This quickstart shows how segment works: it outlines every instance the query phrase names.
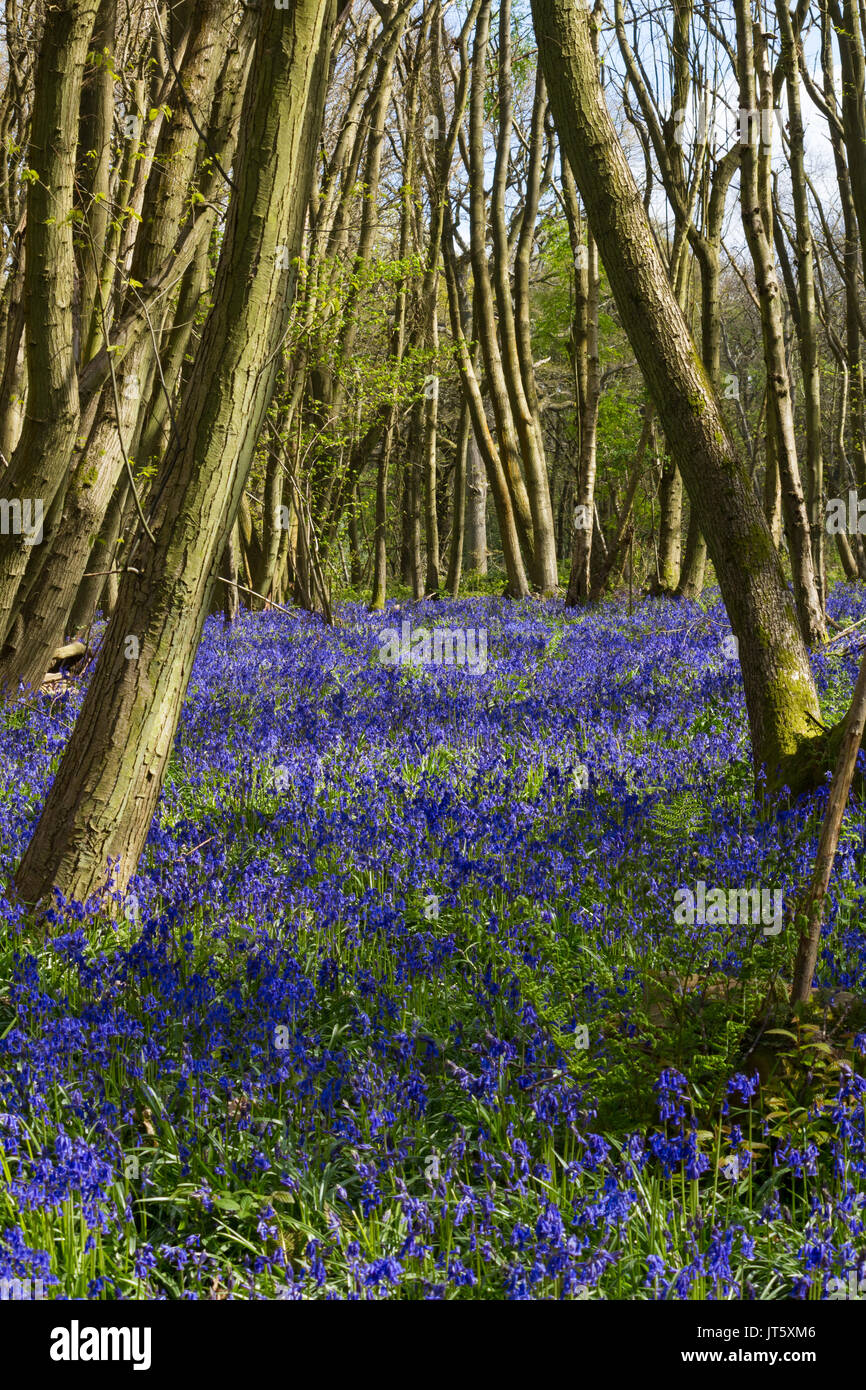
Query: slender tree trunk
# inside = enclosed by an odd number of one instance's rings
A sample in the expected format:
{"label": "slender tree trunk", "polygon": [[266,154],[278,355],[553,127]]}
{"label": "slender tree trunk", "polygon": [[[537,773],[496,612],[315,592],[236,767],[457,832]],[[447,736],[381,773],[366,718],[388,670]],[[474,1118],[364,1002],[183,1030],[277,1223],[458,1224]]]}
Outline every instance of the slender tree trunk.
{"label": "slender tree trunk", "polygon": [[280,511],[282,504],[282,475],[279,457],[275,449],[270,449],[267,462],[263,500],[262,531],[262,550],[261,569],[255,574],[253,586],[265,599],[269,597],[274,580],[281,536]]}
{"label": "slender tree trunk", "polygon": [[700,528],[695,510],[691,508],[689,517],[685,553],[683,558],[677,592],[682,598],[692,600],[699,598],[703,589],[707,556],[707,545]]}
{"label": "slender tree trunk", "polygon": [[452,527],[449,550],[449,561],[445,587],[449,595],[455,599],[459,593],[464,551],[467,462],[470,440],[472,436],[471,416],[465,396],[461,404],[452,493]]}
{"label": "slender tree trunk", "polygon": [[511,0],[500,0],[498,68],[499,94],[499,120],[491,205],[491,226],[493,246],[493,275],[503,378],[508,397],[508,409],[519,444],[532,523],[534,586],[545,596],[556,592],[558,581],[554,523],[538,409],[530,341],[528,280],[529,262],[539,200],[546,97],[542,75],[537,78],[530,138],[526,201],[516,255],[514,288],[512,292],[510,269],[510,250],[506,224],[506,197],[513,126],[513,91],[511,41]]}
{"label": "slender tree trunk", "polygon": [[[411,557],[411,468],[404,450],[403,455],[400,482],[400,521],[401,525],[400,542],[400,576],[403,585],[410,585],[412,580]],[[405,439],[405,432],[401,431],[401,444]]]}
{"label": "slender tree trunk", "polygon": [[410,417],[407,445],[407,466],[408,470],[410,566],[413,600],[420,601],[424,595],[424,577],[422,533],[423,479],[422,457],[424,440],[424,403],[422,398],[414,403]]}
{"label": "slender tree trunk", "polygon": [[[422,454],[423,502],[426,555],[425,596],[438,598],[441,585],[437,499],[437,452],[439,397],[439,379],[438,371],[428,375],[425,393],[423,416],[423,450]],[[427,341],[434,355],[438,350],[438,325],[435,298],[430,305],[425,307],[425,316],[429,318]],[[438,286],[438,276],[434,281]]]}
{"label": "slender tree trunk", "polygon": [[813,979],[817,962],[824,907],[838,845],[839,837],[866,722],[866,654],[864,652],[850,708],[844,722],[836,766],[834,771],[811,884],[802,907],[797,914],[797,922],[802,925],[794,966],[790,999],[792,1004],[805,1003],[810,999]]}
{"label": "slender tree trunk", "polygon": [[[386,602],[388,561],[387,540],[389,474],[395,440],[398,430],[398,384],[395,380],[394,394],[389,404],[377,470],[373,554],[373,575],[369,611],[383,611]],[[400,261],[406,262],[410,239],[413,190],[416,165],[419,67],[415,66],[410,73],[406,132],[404,139],[404,154],[400,224]],[[405,277],[398,286],[390,344],[390,354],[395,374],[399,374],[405,351],[408,289]]]}
{"label": "slender tree trunk", "polygon": [[782,490],[773,413],[769,412],[767,418],[765,437],[764,511],[776,549],[781,545],[783,525]]}
{"label": "slender tree trunk", "polygon": [[672,459],[668,456],[664,461],[659,492],[660,517],[659,522],[658,568],[654,590],[663,594],[674,594],[677,590],[680,575],[682,519],[683,485],[680,473]]}
{"label": "slender tree trunk", "polygon": [[857,0],[829,0],[829,8],[839,48],[841,73],[841,109],[845,142],[848,153],[848,167],[851,195],[859,227],[861,247],[866,258],[866,162],[863,158],[863,151],[866,146],[866,61],[863,43],[862,10]]}
{"label": "slender tree trunk", "polygon": [[857,582],[860,577],[858,562],[847,536],[841,532],[837,532],[835,538],[839,557],[847,582]]}
{"label": "slender tree trunk", "polygon": [[374,536],[373,579],[369,611],[380,611],[384,609],[387,593],[387,573],[388,567],[387,544],[388,496],[389,469],[395,429],[394,413],[392,409],[383,441],[377,471]]}
{"label": "slender tree trunk", "polygon": [[467,450],[466,499],[466,529],[464,543],[464,561],[467,571],[486,576],[488,559],[487,540],[487,478],[482,456],[475,437],[474,429],[470,429]]}
{"label": "slender tree trunk", "polygon": [[114,53],[117,0],[100,0],[92,41],[92,49],[97,61],[91,65],[86,75],[82,94],[78,157],[78,207],[86,229],[80,281],[79,333],[81,358],[90,352],[90,345],[101,338],[102,326],[98,303],[99,284],[109,226],[112,124],[114,115],[114,74],[104,55]]}
{"label": "slender tree trunk", "polygon": [[511,508],[522,548],[531,574],[536,575],[532,516],[529,497],[521,468],[521,456],[497,334],[494,299],[487,253],[487,220],[484,187],[486,156],[484,140],[484,115],[487,84],[486,68],[489,38],[491,0],[482,0],[475,32],[470,93],[469,146],[470,242],[474,289],[475,315],[474,330],[480,345],[496,427],[500,466],[507,484]]}
{"label": "slender tree trunk", "polygon": [[795,218],[799,303],[798,334],[805,405],[805,423],[807,462],[807,506],[811,536],[813,565],[822,606],[824,602],[823,581],[824,567],[823,469],[822,424],[818,322],[813,261],[813,246],[804,157],[804,125],[800,94],[801,80],[797,42],[787,0],[775,0],[782,44],[781,59],[785,75],[788,104],[789,160]]}
{"label": "slender tree trunk", "polygon": [[240,610],[240,595],[238,585],[238,564],[237,555],[238,545],[237,528],[236,523],[229,533],[220,565],[220,582],[217,587],[222,591],[217,597],[221,600],[224,623],[230,625],[237,620]]}
{"label": "slender tree trunk", "polygon": [[18,262],[7,283],[8,303],[4,340],[3,370],[0,379],[0,476],[4,475],[20,438],[25,413],[27,385],[24,330],[25,314],[23,298],[24,286],[24,245],[19,241],[17,252]]}
{"label": "slender tree trunk", "polygon": [[[457,347],[458,364],[463,388],[472,415],[473,435],[482,453],[494,502],[508,581],[508,591],[512,598],[521,598],[529,592],[520,547],[520,531],[507,478],[487,421],[481,391],[472,357],[465,335],[462,321],[457,271],[452,241],[453,231],[448,214],[443,235],[443,251],[452,335]],[[481,296],[476,285],[474,300],[475,309],[474,320],[478,321]]]}
{"label": "slender tree trunk", "polygon": [[[759,116],[756,89],[751,0],[735,0],[740,107],[748,114],[748,138],[741,143],[741,210],[745,233],[754,266],[761,315],[764,356],[768,386],[768,418],[773,415],[784,510],[797,609],[804,640],[810,647],[825,641],[826,631],[813,563],[809,522],[798,464],[791,386],[786,358],[779,286],[775,268],[772,232],[772,204],[769,189],[769,152],[759,153],[759,145],[769,124]],[[772,105],[772,87],[767,77],[766,45],[760,35],[763,110]]]}
{"label": "slender tree trunk", "polygon": [[571,563],[566,602],[572,605],[589,598],[592,585],[592,557],[594,532],[598,415],[601,392],[599,362],[599,275],[598,250],[591,232],[587,227],[585,244],[574,181],[568,163],[564,160],[562,183],[572,252],[575,268],[574,282],[575,294],[571,348],[575,385],[575,403],[579,434],[577,485],[574,495],[575,509],[573,514]]}

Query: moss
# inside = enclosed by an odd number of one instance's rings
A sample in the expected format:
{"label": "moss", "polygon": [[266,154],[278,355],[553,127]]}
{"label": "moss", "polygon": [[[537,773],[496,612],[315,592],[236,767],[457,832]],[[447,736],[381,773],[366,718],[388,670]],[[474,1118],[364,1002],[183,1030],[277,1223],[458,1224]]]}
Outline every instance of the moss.
{"label": "moss", "polygon": [[774,558],[774,548],[771,534],[767,526],[756,523],[749,531],[746,543],[750,560],[757,566],[765,565]]}

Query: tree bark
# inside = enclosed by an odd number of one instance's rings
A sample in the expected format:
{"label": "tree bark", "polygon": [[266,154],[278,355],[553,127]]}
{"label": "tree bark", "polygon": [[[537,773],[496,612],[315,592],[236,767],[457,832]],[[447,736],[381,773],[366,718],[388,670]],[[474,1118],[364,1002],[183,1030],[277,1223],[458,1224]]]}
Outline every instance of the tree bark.
{"label": "tree bark", "polygon": [[598,82],[586,7],[567,0],[532,0],[535,31],[555,121],[603,261],[620,316],[657,409],[664,434],[681,471],[708,546],[739,648],[756,774],[765,765],[772,785],[784,758],[812,741],[820,710],[811,670],[779,561],[744,464],[736,455],[719,407],[656,248],[640,194],[620,146]]}
{"label": "tree bark", "polygon": [[[764,356],[768,386],[768,419],[773,416],[784,511],[797,610],[804,639],[810,647],[825,641],[826,631],[814,570],[808,514],[799,471],[791,386],[786,358],[779,288],[773,252],[772,223],[773,212],[769,188],[769,151],[763,150],[763,160],[758,153],[766,123],[759,117],[756,83],[751,0],[735,0],[737,31],[737,58],[740,106],[747,113],[748,139],[741,141],[741,207],[743,226],[754,266],[761,316]],[[761,108],[772,107],[772,91],[763,36],[759,34],[762,75]]]}
{"label": "tree bark", "polygon": [[[62,515],[56,527],[48,528],[43,547],[30,563],[39,565],[38,579],[25,575],[26,596],[21,606],[21,641],[16,630],[0,648],[0,687],[17,690],[19,682],[35,687],[40,684],[57,644],[63,639],[65,625],[88,562],[93,536],[98,534],[127,459],[135,458],[148,411],[152,383],[157,374],[156,345],[150,333],[141,336],[113,367],[94,424],[66,485]],[[201,144],[194,124],[209,120],[214,86],[226,56],[221,35],[230,18],[232,0],[204,0],[198,5],[181,72],[185,101],[178,96],[174,117],[163,126],[145,198],[146,217],[136,240],[130,279],[140,284],[147,283],[169,259],[176,244]],[[134,288],[129,291],[130,302],[137,296]]]}
{"label": "tree bark", "polygon": [[291,13],[265,6],[260,13],[254,61],[242,117],[233,196],[209,314],[198,355],[156,487],[158,504],[150,522],[156,542],[144,536],[135,547],[82,709],[15,881],[21,900],[36,904],[57,887],[66,898],[84,900],[106,888],[111,859],[116,889],[123,890],[136,866],[150,827],[208,603],[249,470],[253,449],[273,391],[278,353],[288,322],[293,286],[286,283],[281,247],[299,250],[323,108],[335,0],[299,0]]}
{"label": "tree bark", "polygon": [[449,549],[449,560],[446,581],[446,590],[450,597],[458,598],[462,571],[465,531],[465,509],[467,462],[470,439],[472,435],[471,417],[465,397],[461,404],[456,455],[453,478],[452,499],[452,527]]}
{"label": "tree bark", "polygon": [[818,326],[813,259],[813,245],[805,168],[804,127],[800,93],[801,79],[797,42],[787,0],[775,0],[781,39],[781,59],[785,77],[788,102],[789,162],[795,218],[799,303],[798,335],[805,406],[805,419],[807,478],[807,508],[810,529],[813,565],[821,606],[824,602],[823,448]]}
{"label": "tree bark", "polygon": [[508,409],[519,444],[532,523],[533,550],[532,573],[535,587],[546,597],[556,592],[558,580],[554,522],[537,401],[529,333],[528,268],[539,198],[546,99],[542,75],[537,78],[533,110],[527,178],[527,191],[516,257],[514,291],[511,286],[509,241],[506,224],[506,197],[513,126],[513,88],[511,50],[511,0],[500,0],[498,66],[499,116],[493,185],[491,195],[491,225],[493,248],[493,276],[503,377],[508,397]]}
{"label": "tree bark", "polygon": [[474,429],[470,428],[467,451],[466,500],[466,513],[464,547],[464,562],[468,572],[486,576],[488,559],[487,540],[487,478],[483,460],[475,436]]}
{"label": "tree bark", "polygon": [[[7,502],[26,503],[47,513],[63,481],[78,429],[80,410],[75,358],[74,318],[75,270],[73,243],[74,180],[81,87],[99,0],[64,0],[48,8],[35,74],[28,161],[33,176],[28,186],[24,281],[27,399],[23,428],[10,464],[0,483],[0,492]],[[0,640],[12,622],[15,597],[32,549],[22,528],[11,529],[0,537]]]}
{"label": "tree bark", "polygon": [[849,710],[845,721],[837,761],[832,780],[811,884],[796,918],[801,927],[794,967],[790,999],[792,1004],[805,1003],[810,999],[820,940],[823,911],[857,759],[866,726],[866,653],[864,653]]}
{"label": "tree bark", "polygon": [[599,291],[600,287],[598,249],[591,232],[587,229],[585,246],[583,242],[583,230],[573,178],[568,162],[564,161],[562,179],[564,200],[574,265],[575,297],[571,336],[571,349],[575,387],[575,404],[579,434],[577,484],[574,494],[575,510],[573,514],[571,561],[566,601],[570,606],[589,598],[592,585],[591,573],[594,530],[598,416],[601,393],[599,361]]}
{"label": "tree bark", "polygon": [[484,113],[487,82],[486,69],[489,38],[491,0],[482,0],[475,32],[470,90],[469,149],[470,246],[474,288],[475,316],[474,329],[479,342],[495,421],[501,470],[508,488],[511,508],[522,548],[531,574],[536,575],[532,513],[521,466],[521,455],[497,333],[493,290],[487,254],[487,223],[484,183],[486,157],[484,139]]}

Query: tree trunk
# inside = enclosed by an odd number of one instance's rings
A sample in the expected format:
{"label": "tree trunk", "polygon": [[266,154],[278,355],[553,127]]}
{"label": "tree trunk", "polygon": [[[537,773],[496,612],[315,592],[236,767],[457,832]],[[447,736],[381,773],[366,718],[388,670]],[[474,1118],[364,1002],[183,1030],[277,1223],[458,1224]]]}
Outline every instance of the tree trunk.
{"label": "tree trunk", "polygon": [[[425,596],[438,598],[441,585],[437,499],[437,459],[439,384],[438,371],[427,376],[423,412],[422,489],[426,553]],[[438,349],[438,327],[436,298],[424,306],[425,317],[428,321],[426,340],[434,356]],[[438,276],[433,283],[438,286]],[[438,258],[438,244],[435,253]]]}
{"label": "tree trunk", "polygon": [[866,723],[866,654],[863,655],[851,704],[843,726],[837,761],[832,780],[811,884],[802,908],[797,914],[797,923],[801,927],[794,967],[790,999],[792,1004],[805,1003],[810,999],[819,946],[824,906],[834,862],[842,823]]}
{"label": "tree trunk", "polygon": [[573,177],[566,160],[563,169],[562,183],[574,266],[575,298],[571,337],[571,349],[575,386],[575,403],[579,434],[577,484],[574,494],[575,510],[573,514],[571,562],[566,601],[571,606],[590,597],[592,584],[592,558],[594,530],[598,416],[601,392],[599,362],[599,277],[598,250],[591,232],[587,229],[585,246],[582,235],[582,225]]}
{"label": "tree trunk", "polygon": [[[737,31],[737,54],[740,106],[747,115],[748,139],[741,142],[741,207],[744,230],[754,266],[761,317],[764,354],[768,387],[768,420],[772,414],[797,611],[804,640],[812,647],[826,640],[826,630],[814,570],[809,522],[798,465],[791,385],[786,358],[779,286],[776,274],[771,226],[773,213],[769,187],[769,154],[766,149],[759,156],[759,143],[764,137],[765,123],[757,117],[757,105],[751,0],[735,0]],[[772,88],[768,78],[766,46],[761,35],[759,57],[762,70],[762,107],[772,106]]]}
{"label": "tree trunk", "polygon": [[238,617],[241,605],[238,585],[237,528],[236,523],[231,529],[228,536],[220,565],[220,582],[218,586],[222,592],[217,596],[221,601],[224,624],[229,627]]}
{"label": "tree trunk", "polygon": [[690,512],[685,551],[683,559],[677,593],[682,599],[693,600],[699,598],[703,589],[707,555],[706,542],[700,529],[694,509]]}
{"label": "tree trunk", "polygon": [[825,597],[823,589],[824,563],[823,476],[822,425],[818,322],[813,262],[813,248],[804,155],[804,126],[800,94],[801,80],[797,42],[787,0],[776,0],[782,46],[781,59],[785,75],[788,104],[789,161],[795,218],[799,301],[798,335],[805,406],[805,424],[807,459],[807,507],[811,537],[813,567],[822,607]]}
{"label": "tree trunk", "polygon": [[[3,500],[26,507],[31,516],[48,511],[63,481],[75,442],[80,410],[76,369],[73,308],[75,294],[74,231],[74,177],[81,90],[86,60],[99,0],[67,0],[49,6],[34,78],[35,95],[27,161],[34,178],[28,183],[27,220],[25,240],[25,329],[28,390],[24,424],[11,461],[0,483]],[[0,534],[0,639],[4,638],[13,618],[14,601],[34,543],[23,525],[13,523],[6,534]]]}
{"label": "tree trunk", "polygon": [[270,595],[274,581],[282,532],[280,522],[283,486],[283,478],[280,455],[276,442],[271,439],[268,452],[263,503],[261,568],[257,573],[252,587],[267,599]]}
{"label": "tree trunk", "polygon": [[488,562],[487,537],[487,478],[482,456],[475,437],[474,429],[470,428],[467,449],[465,538],[464,543],[464,560],[466,571],[480,575],[486,575]]}
{"label": "tree trunk", "polygon": [[358,523],[360,504],[360,498],[357,489],[350,500],[348,508],[347,524],[350,558],[350,583],[355,592],[360,591],[363,580],[363,568],[360,550],[360,535]]}
{"label": "tree trunk", "polygon": [[[395,376],[394,391],[386,412],[386,420],[377,469],[374,531],[373,538],[373,575],[369,608],[373,611],[383,611],[386,602],[388,566],[387,539],[389,475],[395,440],[398,430],[398,377],[405,351],[408,290],[406,278],[401,278],[396,298],[389,348]],[[413,192],[416,161],[419,69],[415,67],[410,74],[409,83],[401,197],[399,254],[401,262],[405,263],[410,240]]]}
{"label": "tree trunk", "polygon": [[667,457],[664,462],[659,493],[660,516],[659,525],[658,569],[654,591],[663,594],[673,595],[677,590],[680,576],[683,490],[682,478],[673,460]]}
{"label": "tree trunk", "polygon": [[446,589],[450,597],[455,598],[459,595],[464,549],[467,460],[472,428],[468,405],[464,396],[460,411],[458,437],[452,489],[452,527],[449,550],[449,561],[446,579]]}
{"label": "tree trunk", "polygon": [[80,348],[79,361],[90,355],[91,345],[101,339],[102,325],[98,305],[99,285],[109,224],[112,126],[114,115],[114,77],[111,64],[105,61],[105,53],[114,55],[117,0],[100,0],[92,41],[92,51],[97,60],[86,74],[82,94],[78,157],[78,205],[86,230],[86,244],[82,258],[79,312],[78,316]]}
{"label": "tree trunk", "polygon": [[474,330],[480,346],[496,428],[500,466],[508,489],[511,509],[522,549],[527,558],[530,574],[536,575],[532,513],[521,466],[521,456],[497,334],[493,293],[487,251],[487,222],[484,183],[486,156],[484,137],[484,114],[487,85],[486,69],[489,37],[491,0],[482,0],[475,32],[470,93],[469,141],[470,157],[469,184],[470,212],[470,239],[475,311]]}
{"label": "tree trunk", "polygon": [[87,572],[80,583],[69,617],[68,630],[69,635],[80,636],[88,631],[95,618],[100,598],[105,588],[109,573],[116,566],[116,552],[127,498],[129,494],[128,484],[122,482],[117,488],[106,513],[101,532],[90,553]]}
{"label": "tree trunk", "polygon": [[755,771],[766,765],[773,784],[783,758],[811,742],[820,712],[811,669],[775,548],[753,491],[747,469],[735,453],[720,410],[657,251],[640,194],[620,146],[599,85],[586,6],[566,0],[532,0],[535,31],[554,118],[603,261],[622,322],[657,409],[664,434],[682,474],[708,546],[740,652]]}
{"label": "tree trunk", "polygon": [[68,898],[83,900],[106,887],[109,859],[116,859],[115,886],[123,891],[136,866],[150,827],[209,599],[249,470],[255,443],[274,388],[278,351],[288,325],[292,284],[287,289],[281,247],[299,250],[322,114],[335,0],[299,0],[290,14],[265,6],[260,13],[254,61],[242,117],[233,196],[209,314],[198,355],[157,484],[158,507],[151,523],[156,541],[143,536],[133,550],[93,678],[33,836],[15,878],[21,900],[36,904],[56,887]]}
{"label": "tree trunk", "polygon": [[[457,354],[463,389],[471,412],[474,437],[482,453],[493,497],[508,580],[508,592],[512,598],[521,598],[529,592],[520,546],[520,530],[507,477],[487,422],[481,391],[471,353],[463,329],[456,262],[452,239],[453,233],[449,212],[443,232],[443,251],[452,335],[457,345]],[[475,311],[474,318],[477,324],[482,296],[476,284],[474,299]]]}
{"label": "tree trunk", "polygon": [[533,543],[532,581],[542,595],[554,595],[558,585],[554,522],[538,408],[529,332],[529,262],[539,200],[546,100],[542,74],[537,79],[533,108],[527,176],[527,192],[516,256],[513,293],[510,272],[510,249],[506,223],[506,197],[513,128],[513,89],[511,47],[512,0],[500,0],[498,65],[499,111],[495,167],[491,197],[491,226],[493,246],[493,274],[502,367],[510,414],[519,443],[531,516]]}

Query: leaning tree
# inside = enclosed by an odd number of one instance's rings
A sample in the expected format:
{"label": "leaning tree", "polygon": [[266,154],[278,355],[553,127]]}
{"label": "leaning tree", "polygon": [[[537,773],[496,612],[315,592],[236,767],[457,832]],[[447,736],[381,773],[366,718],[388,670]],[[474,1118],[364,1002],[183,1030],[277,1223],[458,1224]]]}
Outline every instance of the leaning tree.
{"label": "leaning tree", "polygon": [[272,394],[281,344],[286,333],[292,300],[291,267],[299,252],[323,110],[336,0],[298,0],[289,11],[265,5],[259,14],[253,63],[243,109],[228,219],[207,324],[156,483],[149,519],[135,543],[88,691],[35,831],[15,878],[21,900],[35,904],[56,888],[69,898],[85,900],[106,885],[106,864],[116,859],[115,885],[122,889],[135,869],[153,817],[210,596],[249,470],[253,451]]}
{"label": "leaning tree", "polygon": [[[715,394],[657,248],[641,196],[618,139],[600,84],[591,33],[592,17],[584,0],[531,0],[536,37],[563,154],[571,167],[620,315],[708,547],[739,650],[756,773],[765,766],[770,784],[798,790],[815,780],[834,759],[844,727],[822,732],[817,692],[791,596],[770,530],[752,489],[748,469],[732,443]],[[749,122],[749,140],[758,140],[756,122]]]}

